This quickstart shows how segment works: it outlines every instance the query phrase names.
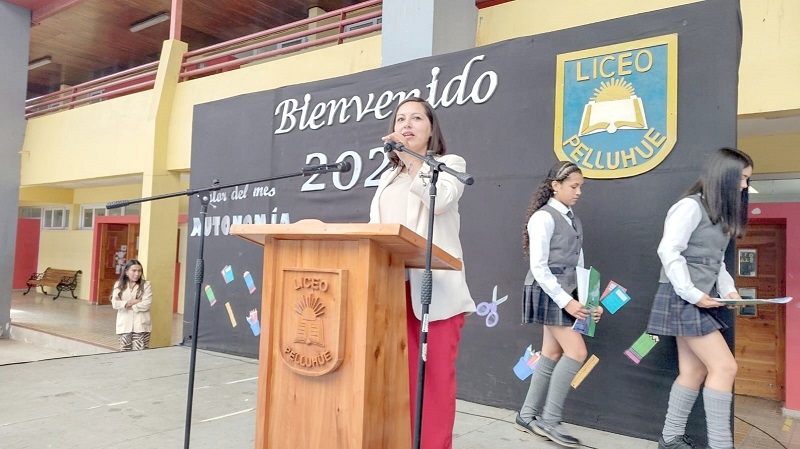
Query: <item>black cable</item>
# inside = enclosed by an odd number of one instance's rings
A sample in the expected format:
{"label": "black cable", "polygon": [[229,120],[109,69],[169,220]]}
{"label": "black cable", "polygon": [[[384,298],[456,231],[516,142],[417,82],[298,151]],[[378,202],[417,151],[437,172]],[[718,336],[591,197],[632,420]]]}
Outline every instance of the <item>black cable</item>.
{"label": "black cable", "polygon": [[782,448],[787,449],[787,446],[786,446],[773,436],[759,427],[743,419],[738,416],[734,415],[734,418],[739,420],[746,424],[763,433],[766,435],[782,447]]}

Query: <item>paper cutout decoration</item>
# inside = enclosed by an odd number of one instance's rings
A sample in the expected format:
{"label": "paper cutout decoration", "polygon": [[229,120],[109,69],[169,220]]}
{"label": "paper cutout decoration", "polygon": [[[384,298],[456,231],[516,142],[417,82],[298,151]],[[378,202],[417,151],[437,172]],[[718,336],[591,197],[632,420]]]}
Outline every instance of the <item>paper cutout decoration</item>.
{"label": "paper cutout decoration", "polygon": [[645,332],[635,341],[629,349],[624,352],[625,355],[631,359],[634,363],[639,364],[642,358],[644,358],[655,346],[659,341],[659,337]]}
{"label": "paper cutout decoration", "polygon": [[599,359],[596,355],[592,355],[584,364],[574,377],[571,383],[572,389],[577,389],[583,381],[586,378],[599,362]]}
{"label": "paper cutout decoration", "polygon": [[226,302],[225,305],[227,311],[233,328],[235,328],[237,325],[231,306],[229,302]]}
{"label": "paper cutout decoration", "polygon": [[623,306],[631,299],[629,295],[619,286],[615,286],[609,293],[605,298],[601,301],[606,310],[613,314],[617,311]]}
{"label": "paper cutout decoration", "polygon": [[226,284],[228,284],[234,280],[234,276],[233,271],[231,265],[226,265],[222,270],[221,272]]}
{"label": "paper cutout decoration", "polygon": [[575,331],[590,337],[594,337],[596,324],[591,313],[599,304],[600,300],[600,274],[593,266],[588,269],[580,267],[576,267],[578,282],[578,299],[584,307],[590,310],[590,314],[586,319],[580,320],[576,320],[572,328]]}
{"label": "paper cutout decoration", "polygon": [[249,271],[246,271],[243,273],[243,277],[250,294],[254,293],[256,291],[256,287],[254,283],[253,279]]}
{"label": "paper cutout decoration", "polygon": [[216,302],[216,300],[215,295],[211,286],[210,285],[206,285],[204,289],[208,300],[210,304],[210,306],[214,306]]}
{"label": "paper cutout decoration", "polygon": [[514,367],[513,370],[516,376],[521,380],[527,379],[535,370],[536,363],[541,355],[540,351],[533,352],[532,346],[528,346],[522,356]]}
{"label": "paper cutout decoration", "polygon": [[600,297],[601,301],[616,287],[620,287],[623,291],[627,292],[627,289],[616,282],[612,280],[610,280]]}
{"label": "paper cutout decoration", "polygon": [[493,297],[491,302],[482,302],[478,304],[476,312],[479,316],[485,316],[485,322],[487,327],[495,327],[499,321],[499,316],[497,312],[497,306],[508,299],[508,295],[498,299],[497,294],[498,286],[495,284],[493,291]]}
{"label": "paper cutout decoration", "polygon": [[258,312],[256,308],[250,311],[250,315],[246,317],[246,321],[249,323],[254,336],[260,335],[261,331],[260,325],[258,317]]}

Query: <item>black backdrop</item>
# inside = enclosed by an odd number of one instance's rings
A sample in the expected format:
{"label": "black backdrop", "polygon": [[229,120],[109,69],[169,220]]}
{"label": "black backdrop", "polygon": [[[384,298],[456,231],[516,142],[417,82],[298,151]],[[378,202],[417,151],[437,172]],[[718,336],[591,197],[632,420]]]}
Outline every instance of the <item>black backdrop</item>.
{"label": "black backdrop", "polygon": [[[737,71],[742,32],[737,1],[711,0],[423,59],[338,78],[239,96],[194,107],[191,188],[207,187],[215,178],[224,184],[299,171],[305,165],[348,160],[356,166],[355,172],[249,185],[244,199],[228,188],[209,211],[205,258],[205,283],[214,293],[215,305],[202,293],[198,347],[257,358],[258,342],[245,318],[253,308],[260,312],[261,248],[226,234],[231,222],[276,222],[315,218],[331,222],[366,222],[375,176],[383,164],[380,136],[387,134],[388,117],[398,102],[397,94],[417,89],[436,106],[450,152],[464,156],[476,184],[467,188],[460,206],[467,278],[475,302],[491,300],[493,287],[510,299],[499,306],[500,323],[490,329],[479,315],[468,316],[460,347],[458,390],[460,399],[515,409],[522,403],[529,382],[517,379],[511,370],[528,344],[541,345],[541,327],[519,325],[519,298],[527,266],[520,249],[525,212],[532,190],[556,159],[553,146],[555,72],[558,54],[677,32],[679,38],[678,143],[660,166],[642,175],[614,180],[587,180],[576,211],[584,222],[586,263],[600,270],[603,286],[612,278],[627,288],[633,300],[615,315],[607,314],[594,339],[587,339],[590,354],[598,355],[600,363],[568,400],[565,421],[633,436],[656,439],[661,429],[669,389],[677,372],[674,341],[664,340],[637,366],[622,354],[645,329],[660,266],[655,252],[667,209],[697,177],[706,155],[716,147],[736,145]],[[191,199],[187,260],[198,257],[199,202]],[[193,264],[187,264],[186,320],[190,320],[194,301]],[[704,442],[702,415],[694,413],[689,432]],[[249,270],[258,289],[251,294],[242,276]],[[350,104],[344,113],[327,103],[341,100]],[[221,270],[230,264],[234,280],[227,284]],[[224,304],[229,303],[237,324],[234,328]],[[368,108],[359,116],[359,101]]]}

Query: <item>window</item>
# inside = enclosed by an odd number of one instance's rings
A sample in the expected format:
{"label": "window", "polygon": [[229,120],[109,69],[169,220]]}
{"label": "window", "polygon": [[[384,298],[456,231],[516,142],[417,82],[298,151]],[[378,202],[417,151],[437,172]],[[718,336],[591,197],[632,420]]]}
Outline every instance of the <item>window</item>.
{"label": "window", "polygon": [[344,31],[347,32],[367,27],[383,23],[382,22],[382,17],[378,17],[371,19],[362,21],[351,24],[344,27]]}
{"label": "window", "polygon": [[55,208],[42,208],[42,229],[49,230],[61,230],[68,229],[69,225],[69,208],[63,207],[59,207]]}
{"label": "window", "polygon": [[81,208],[81,220],[78,228],[83,230],[93,229],[93,225],[95,217],[106,216],[135,215],[139,215],[141,203],[137,203],[122,207],[107,210],[104,204],[97,204],[83,205]]}
{"label": "window", "polygon": [[19,218],[30,218],[41,219],[42,215],[42,209],[38,207],[20,207],[18,215]]}
{"label": "window", "polygon": [[307,42],[308,38],[306,36],[292,40],[287,41],[278,43],[276,47],[279,49],[289,47]]}
{"label": "window", "polygon": [[106,210],[104,206],[94,205],[85,205],[81,207],[81,220],[79,225],[79,229],[93,229],[94,217],[105,216],[106,214]]}

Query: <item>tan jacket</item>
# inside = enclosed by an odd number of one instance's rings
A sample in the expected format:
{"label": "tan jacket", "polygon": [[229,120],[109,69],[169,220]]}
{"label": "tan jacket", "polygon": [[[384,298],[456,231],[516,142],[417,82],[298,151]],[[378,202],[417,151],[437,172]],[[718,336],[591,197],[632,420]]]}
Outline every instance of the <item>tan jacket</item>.
{"label": "tan jacket", "polygon": [[[460,221],[458,202],[463,193],[464,185],[454,177],[441,171],[438,180],[434,222],[433,243],[463,262],[463,252],[459,237]],[[432,270],[432,290],[429,317],[430,321],[443,320],[461,313],[472,313],[476,309],[465,279],[465,272],[463,271]],[[421,179],[417,174],[412,182],[409,194],[407,208],[407,222],[402,224],[427,239],[430,178]],[[381,223],[379,202],[381,195],[387,186],[400,172],[399,167],[385,171],[382,175],[370,207],[370,223]],[[417,317],[421,319],[421,286],[424,269],[408,269],[411,284],[412,306]],[[448,154],[437,158],[451,169],[464,172],[466,168],[465,160],[458,155]],[[431,168],[425,164],[420,170],[424,174],[429,174]]]}
{"label": "tan jacket", "polygon": [[134,332],[139,333],[152,331],[150,309],[152,302],[151,282],[147,281],[143,281],[143,291],[141,296],[142,302],[135,304],[130,309],[124,308],[127,301],[136,298],[140,286],[137,285],[133,290],[128,289],[126,285],[120,293],[120,287],[115,285],[111,299],[112,307],[117,310],[116,331],[117,334],[124,334]]}

